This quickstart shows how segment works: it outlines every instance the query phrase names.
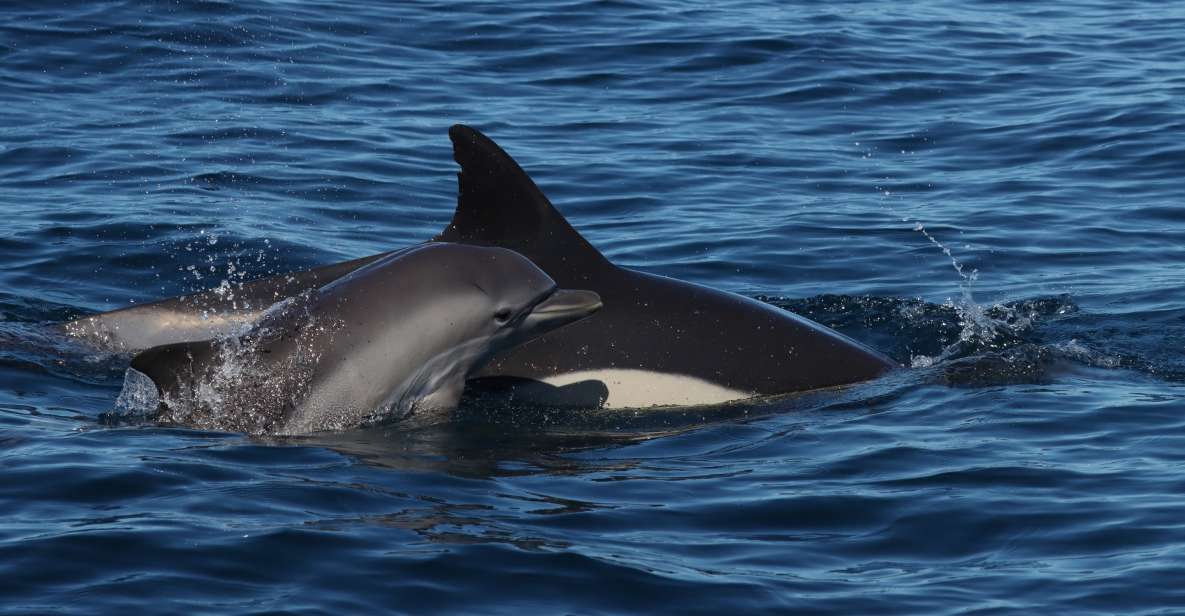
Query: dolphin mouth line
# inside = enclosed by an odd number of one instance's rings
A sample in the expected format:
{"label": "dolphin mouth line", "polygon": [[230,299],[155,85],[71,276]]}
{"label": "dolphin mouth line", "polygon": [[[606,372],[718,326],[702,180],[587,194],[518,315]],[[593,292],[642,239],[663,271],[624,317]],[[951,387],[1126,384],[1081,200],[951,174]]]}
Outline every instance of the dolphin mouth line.
{"label": "dolphin mouth line", "polygon": [[603,305],[601,298],[595,291],[563,289],[553,287],[550,291],[539,298],[528,308],[521,312],[514,324],[525,331],[532,331],[540,333],[560,327],[584,319],[601,309]]}
{"label": "dolphin mouth line", "polygon": [[568,322],[580,319],[590,315],[602,308],[603,303],[600,297],[596,292],[585,290],[562,289],[556,288],[536,302],[526,313],[526,318],[550,321],[561,321]]}

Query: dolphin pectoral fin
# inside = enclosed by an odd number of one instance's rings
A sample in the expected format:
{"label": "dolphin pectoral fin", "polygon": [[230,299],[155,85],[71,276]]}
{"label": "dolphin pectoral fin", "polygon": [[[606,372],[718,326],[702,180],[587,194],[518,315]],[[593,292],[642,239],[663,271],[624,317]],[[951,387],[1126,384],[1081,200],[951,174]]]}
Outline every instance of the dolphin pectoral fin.
{"label": "dolphin pectoral fin", "polygon": [[413,413],[449,411],[456,407],[457,403],[460,399],[464,384],[450,383],[440,387],[435,391],[425,396],[415,403],[413,407]]}
{"label": "dolphin pectoral fin", "polygon": [[603,381],[592,379],[579,381],[559,386],[533,379],[516,377],[497,376],[475,378],[467,382],[466,397],[485,404],[516,405],[531,407],[552,407],[597,409],[604,405],[609,395],[609,388]]}
{"label": "dolphin pectoral fin", "polygon": [[416,401],[408,414],[401,418],[401,422],[406,425],[417,426],[422,426],[446,422],[450,419],[452,412],[457,406],[464,390],[464,379],[456,379],[442,384],[439,388]]}

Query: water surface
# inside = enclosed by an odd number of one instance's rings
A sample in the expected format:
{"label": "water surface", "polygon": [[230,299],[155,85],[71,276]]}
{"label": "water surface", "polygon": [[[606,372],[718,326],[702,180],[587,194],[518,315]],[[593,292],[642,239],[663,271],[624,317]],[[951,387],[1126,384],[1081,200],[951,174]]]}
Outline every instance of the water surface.
{"label": "water surface", "polygon": [[[7,3],[0,14],[0,461],[0,612],[17,613],[683,612],[906,613],[1171,613],[1185,609],[1185,208],[1185,12],[1168,2],[1064,2],[1049,7],[1005,2],[670,3],[556,1],[530,4],[211,1]],[[831,325],[916,368],[857,387],[720,408],[628,413],[535,412],[471,405],[450,425],[415,432],[385,427],[286,442],[102,419],[118,396],[127,359],[93,354],[45,333],[46,323],[251,277],[370,254],[430,238],[452,217],[456,170],[445,131],[455,121],[482,128],[521,162],[572,223],[615,262],[760,298]]]}

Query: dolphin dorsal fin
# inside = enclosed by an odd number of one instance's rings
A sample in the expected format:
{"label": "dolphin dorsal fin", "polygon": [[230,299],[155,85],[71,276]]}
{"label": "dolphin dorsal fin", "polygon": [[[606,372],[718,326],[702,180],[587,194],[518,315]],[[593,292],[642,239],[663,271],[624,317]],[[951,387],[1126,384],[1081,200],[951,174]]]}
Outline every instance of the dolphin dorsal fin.
{"label": "dolphin dorsal fin", "polygon": [[528,257],[562,285],[568,273],[575,273],[596,266],[610,266],[609,262],[568,223],[520,166],[499,146],[480,132],[470,127],[458,124],[450,127],[449,134],[453,144],[455,161],[460,165],[458,203],[452,221],[435,240],[498,246],[514,250]]}

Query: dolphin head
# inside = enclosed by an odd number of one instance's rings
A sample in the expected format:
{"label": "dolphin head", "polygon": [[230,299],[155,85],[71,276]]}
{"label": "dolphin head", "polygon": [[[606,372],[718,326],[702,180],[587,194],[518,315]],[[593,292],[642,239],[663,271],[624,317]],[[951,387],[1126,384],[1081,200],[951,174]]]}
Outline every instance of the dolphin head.
{"label": "dolphin head", "polygon": [[[391,321],[390,333],[367,339],[382,339],[386,348],[419,348],[425,352],[413,377],[387,396],[385,406],[414,409],[423,418],[435,418],[433,411],[447,410],[456,405],[466,378],[481,368],[494,355],[567,324],[583,319],[602,308],[600,296],[592,291],[559,289],[552,278],[523,255],[506,248],[431,242],[396,258],[406,261],[415,275],[395,272],[387,288],[409,296],[420,296],[419,308]],[[366,269],[385,267],[381,260],[354,275],[367,275]],[[394,382],[400,379],[369,379],[373,382]]]}
{"label": "dolphin head", "polygon": [[475,304],[484,310],[485,318],[473,319],[489,337],[489,354],[517,345],[547,332],[591,315],[602,307],[600,296],[593,291],[560,289],[550,277],[527,258],[509,249],[484,247],[478,249],[483,253],[476,266],[467,272],[471,284],[482,296]]}

